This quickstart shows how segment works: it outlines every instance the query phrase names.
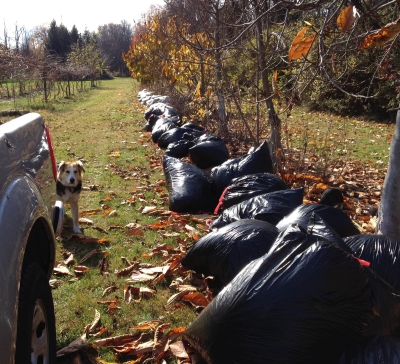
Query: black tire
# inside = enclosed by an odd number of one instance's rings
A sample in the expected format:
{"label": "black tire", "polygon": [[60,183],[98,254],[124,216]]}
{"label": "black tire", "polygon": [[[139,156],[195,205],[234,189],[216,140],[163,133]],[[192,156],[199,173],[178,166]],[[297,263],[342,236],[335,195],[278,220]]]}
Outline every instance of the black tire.
{"label": "black tire", "polygon": [[341,191],[339,189],[335,188],[328,188],[328,189],[324,191],[322,195],[319,203],[325,205],[331,206],[333,207],[339,204],[344,202],[343,195]]}
{"label": "black tire", "polygon": [[36,364],[52,364],[56,363],[56,338],[54,309],[52,295],[48,280],[42,268],[36,263],[31,263],[22,273],[20,288],[18,312],[17,340],[16,345],[16,364],[25,364],[29,363]]}

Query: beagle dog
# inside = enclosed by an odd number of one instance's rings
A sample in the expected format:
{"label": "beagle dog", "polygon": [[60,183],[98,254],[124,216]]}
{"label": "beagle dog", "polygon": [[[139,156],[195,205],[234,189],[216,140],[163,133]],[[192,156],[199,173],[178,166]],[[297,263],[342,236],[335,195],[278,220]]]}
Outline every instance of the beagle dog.
{"label": "beagle dog", "polygon": [[57,182],[56,189],[57,199],[64,203],[70,204],[73,223],[73,229],[74,233],[83,234],[79,227],[79,222],[78,203],[82,186],[82,180],[84,169],[83,165],[81,161],[71,161],[69,162],[61,161],[58,166],[57,175]]}

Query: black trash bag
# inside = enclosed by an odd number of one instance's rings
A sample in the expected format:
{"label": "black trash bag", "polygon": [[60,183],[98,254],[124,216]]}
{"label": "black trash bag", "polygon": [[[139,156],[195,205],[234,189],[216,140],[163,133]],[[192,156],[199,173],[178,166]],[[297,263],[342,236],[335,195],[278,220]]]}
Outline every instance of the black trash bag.
{"label": "black trash bag", "polygon": [[365,338],[359,339],[349,345],[342,354],[338,363],[339,364],[386,364],[384,363],[396,364],[400,364],[400,338],[392,336],[376,336],[371,338]]}
{"label": "black trash bag", "polygon": [[384,235],[376,235],[361,234],[344,238],[344,242],[348,245],[357,257],[370,263],[370,266],[373,271],[385,281],[400,292],[400,239],[393,237],[388,237]]}
{"label": "black trash bag", "polygon": [[255,259],[259,258],[268,252],[279,233],[275,226],[264,221],[252,220],[239,220],[223,227],[217,231],[211,232],[201,238],[192,246],[183,259],[181,263],[184,267],[204,276],[213,276],[213,293],[215,294],[231,281],[244,266]]}
{"label": "black trash bag", "polygon": [[169,130],[178,128],[177,124],[172,120],[168,118],[161,118],[156,121],[156,122],[152,130],[151,138],[154,143],[157,143],[159,139],[165,132]]}
{"label": "black trash bag", "polygon": [[269,252],[262,257],[251,262],[239,272],[235,278],[218,294],[185,331],[182,336],[184,344],[201,357],[204,363],[221,364],[230,363],[241,364],[282,363],[327,364],[336,363],[347,344],[361,335],[372,319],[376,305],[376,300],[364,269],[356,258],[322,238],[305,232],[300,226],[293,225],[278,237]]}
{"label": "black trash bag", "polygon": [[163,168],[169,195],[169,210],[176,212],[193,213],[208,212],[213,211],[218,201],[218,197],[213,191],[213,182],[209,175],[199,168],[191,164],[183,162],[176,158],[168,156],[164,154],[163,159]]}
{"label": "black trash bag", "polygon": [[235,159],[230,159],[221,165],[213,168],[211,172],[211,175],[215,182],[218,194],[222,193],[224,189],[230,185],[233,179],[242,176],[257,173],[262,173],[266,172],[271,173],[273,172],[273,166],[267,142],[263,142],[254,152]]}
{"label": "black trash bag", "polygon": [[165,103],[159,102],[158,102],[149,106],[149,108],[145,111],[144,116],[144,118],[148,121],[151,116],[159,116],[163,115],[166,117],[175,116],[179,116],[177,112],[172,106]]}
{"label": "black trash bag", "polygon": [[290,224],[298,224],[303,227],[306,227],[312,212],[316,212],[339,236],[343,238],[349,236],[360,234],[360,232],[347,214],[343,211],[337,208],[326,205],[316,204],[306,204],[297,207],[293,212],[286,216],[277,224],[277,228],[281,231],[284,231]]}
{"label": "black trash bag", "polygon": [[154,115],[159,116],[163,114],[167,105],[164,103],[158,102],[149,106],[144,113],[144,117],[147,121],[151,115]]}
{"label": "black trash bag", "polygon": [[226,161],[229,157],[229,153],[228,149],[223,141],[206,141],[200,142],[197,140],[195,145],[189,149],[189,157],[192,163],[200,168],[205,169],[220,165]]}
{"label": "black trash bag", "polygon": [[220,198],[219,203],[214,213],[216,214],[229,207],[239,203],[247,199],[266,193],[287,189],[285,182],[276,175],[271,173],[257,173],[239,177],[232,180],[231,184],[225,189]]}
{"label": "black trash bag", "polygon": [[182,140],[172,143],[169,144],[165,152],[165,156],[166,155],[177,158],[182,158],[188,156],[189,150],[195,143],[193,141],[182,139]]}
{"label": "black trash bag", "polygon": [[183,128],[189,128],[200,131],[204,132],[204,128],[201,126],[194,123],[191,123],[189,122],[182,125]]}
{"label": "black trash bag", "polygon": [[253,219],[265,221],[275,225],[285,216],[289,214],[297,207],[303,203],[303,194],[304,190],[301,186],[301,188],[283,190],[259,195],[243,201],[224,210],[220,216],[210,224],[210,229],[216,228],[220,228],[235,221],[243,219]]}
{"label": "black trash bag", "polygon": [[171,117],[176,119],[178,124],[180,125],[182,121],[182,117],[181,116],[174,108],[167,106],[163,114],[164,116],[169,118]]}
{"label": "black trash bag", "polygon": [[214,134],[206,133],[202,135],[197,139],[198,143],[208,141],[223,141],[223,139],[216,135]]}
{"label": "black trash bag", "polygon": [[152,131],[152,127],[148,122],[143,126],[142,130],[147,132],[151,132]]}
{"label": "black trash bag", "polygon": [[319,203],[322,204],[331,206],[335,206],[344,202],[343,195],[339,188],[327,188],[322,194]]}
{"label": "black trash bag", "polygon": [[166,149],[170,143],[178,142],[178,141],[183,139],[183,135],[185,134],[192,135],[195,139],[198,135],[199,137],[203,132],[195,130],[190,128],[185,128],[179,127],[174,129],[168,130],[160,136],[157,142],[159,147],[162,149]]}

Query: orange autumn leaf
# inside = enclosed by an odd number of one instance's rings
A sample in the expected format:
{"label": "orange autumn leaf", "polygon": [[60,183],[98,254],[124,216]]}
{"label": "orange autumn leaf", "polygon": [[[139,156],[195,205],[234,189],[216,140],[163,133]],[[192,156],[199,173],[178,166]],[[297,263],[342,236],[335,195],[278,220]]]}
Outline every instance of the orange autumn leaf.
{"label": "orange autumn leaf", "polygon": [[92,243],[97,243],[102,244],[111,242],[110,241],[110,240],[105,238],[101,238],[91,237],[88,236],[82,239],[81,238],[81,242],[85,244]]}
{"label": "orange autumn leaf", "polygon": [[344,33],[348,31],[354,23],[356,19],[356,9],[354,5],[351,5],[342,10],[342,11],[337,19],[337,24],[341,32]]}
{"label": "orange autumn leaf", "polygon": [[91,209],[93,210],[88,210],[80,212],[79,216],[92,215],[102,211],[101,209]]}
{"label": "orange autumn leaf", "polygon": [[130,329],[132,330],[154,330],[163,322],[159,320],[154,320],[152,321],[146,321],[142,322],[135,326]]}
{"label": "orange autumn leaf", "polygon": [[203,294],[199,292],[194,292],[196,293],[190,293],[185,295],[180,299],[182,300],[190,303],[194,306],[197,307],[204,308],[209,304],[209,300]]}
{"label": "orange autumn leaf", "polygon": [[315,37],[316,39],[316,34],[311,35],[307,37],[303,37],[304,35],[307,31],[309,27],[305,27],[300,31],[298,33],[294,39],[290,48],[288,56],[288,61],[290,62],[293,60],[295,60],[308,53],[314,43]]}
{"label": "orange autumn leaf", "polygon": [[378,47],[384,44],[390,40],[397,35],[400,31],[400,18],[393,22],[386,25],[382,28],[370,34],[365,37],[363,42],[360,47],[360,50],[365,50],[363,49]]}
{"label": "orange autumn leaf", "polygon": [[144,233],[142,229],[135,228],[128,230],[126,233],[127,236],[144,236]]}
{"label": "orange autumn leaf", "polygon": [[275,70],[274,74],[273,75],[272,82],[272,86],[273,92],[276,97],[280,98],[281,95],[280,94],[277,81],[278,77],[278,70]]}

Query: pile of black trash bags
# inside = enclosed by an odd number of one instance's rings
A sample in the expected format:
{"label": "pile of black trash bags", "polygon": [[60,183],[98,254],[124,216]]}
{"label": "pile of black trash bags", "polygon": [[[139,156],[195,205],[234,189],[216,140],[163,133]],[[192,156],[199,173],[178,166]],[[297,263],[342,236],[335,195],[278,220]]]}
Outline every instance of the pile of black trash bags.
{"label": "pile of black trash bags", "polygon": [[[212,162],[212,152],[198,159],[203,163],[211,156],[207,167],[197,165],[190,155],[190,150],[206,133],[203,129],[176,124],[165,132],[181,128],[181,139],[168,144],[182,145],[189,141],[193,143],[186,152],[176,156],[164,154],[163,165],[170,201],[169,210],[186,213],[213,212],[217,217],[210,223],[210,232],[198,240],[189,250],[181,262],[183,266],[204,277],[213,295],[213,300],[186,329],[181,338],[194,364],[302,363],[374,364],[379,363],[400,363],[400,257],[400,239],[377,235],[363,235],[344,210],[325,204],[303,204],[303,188],[287,188],[283,180],[274,174],[267,142],[262,143],[256,150],[238,158]],[[182,156],[189,156],[192,163],[181,162]]]}

